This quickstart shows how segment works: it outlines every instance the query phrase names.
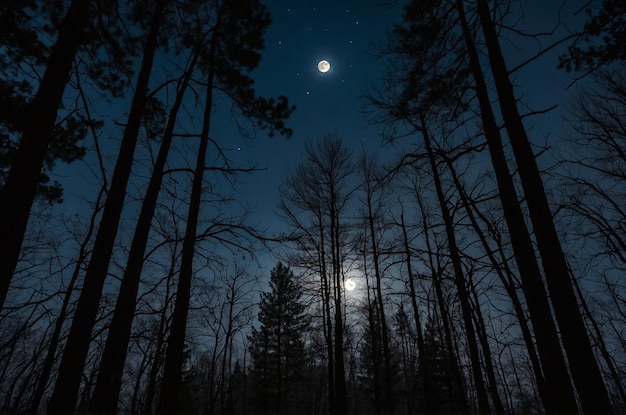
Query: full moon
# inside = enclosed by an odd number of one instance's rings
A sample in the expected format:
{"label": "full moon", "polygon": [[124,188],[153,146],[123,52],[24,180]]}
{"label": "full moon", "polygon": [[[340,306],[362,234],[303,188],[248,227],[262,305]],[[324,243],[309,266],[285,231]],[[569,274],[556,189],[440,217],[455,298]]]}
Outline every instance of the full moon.
{"label": "full moon", "polygon": [[329,71],[331,66],[330,67],[330,63],[326,60],[322,60],[318,63],[317,67],[320,72],[325,73]]}
{"label": "full moon", "polygon": [[356,284],[354,280],[350,278],[345,281],[345,289],[349,291],[355,290]]}

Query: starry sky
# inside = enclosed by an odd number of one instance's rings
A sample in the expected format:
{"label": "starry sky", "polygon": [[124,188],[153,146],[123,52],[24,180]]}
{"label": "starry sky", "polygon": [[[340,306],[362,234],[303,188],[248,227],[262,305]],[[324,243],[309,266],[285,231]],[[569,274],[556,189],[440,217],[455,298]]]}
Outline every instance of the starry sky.
{"label": "starry sky", "polygon": [[[267,97],[286,96],[297,108],[286,123],[293,129],[293,136],[289,139],[279,136],[269,138],[263,130],[252,136],[243,136],[229,115],[229,104],[225,101],[222,114],[219,107],[213,121],[211,135],[219,137],[234,165],[242,167],[254,165],[264,170],[239,177],[233,190],[241,205],[253,207],[248,223],[275,235],[283,230],[277,207],[280,181],[302,161],[306,142],[330,133],[339,136],[345,145],[357,154],[364,144],[372,152],[386,159],[398,154],[398,148],[383,144],[382,134],[383,126],[368,124],[367,102],[364,98],[387,72],[387,65],[378,50],[388,42],[393,25],[400,22],[405,1],[383,0],[348,1],[318,0],[314,1],[266,0],[265,4],[273,20],[265,35],[265,46],[259,66],[249,75],[254,79],[257,94]],[[575,88],[566,90],[574,75],[556,69],[559,54],[566,49],[562,46],[513,74],[522,111],[541,110],[557,104],[557,109],[547,114],[525,120],[532,140],[541,144],[548,137],[553,145],[568,132],[563,120],[567,102]],[[582,5],[580,1],[557,3],[534,0],[513,3],[508,22],[527,32],[551,32],[561,20],[553,35],[536,40],[507,33],[502,34],[502,46],[510,69],[536,53],[555,39],[582,27],[586,16],[578,10]],[[70,165],[59,164],[55,170],[56,177],[65,187],[65,203],[53,208],[65,214],[77,213],[86,219],[97,194],[97,164],[91,152],[84,160]],[[138,196],[144,193],[143,183],[149,174],[149,166],[134,166],[134,174],[139,175],[138,185],[130,185],[126,206],[130,207],[127,217],[132,220],[122,230],[130,239],[139,207]],[[117,155],[117,138],[120,134],[118,124],[113,133],[103,132],[101,140],[106,147],[105,164],[110,173]],[[323,59],[329,61],[332,68],[326,73],[318,72],[317,63]],[[111,108],[112,118],[122,123],[124,107]]]}
{"label": "starry sky", "polygon": [[[260,66],[252,73],[258,93],[267,96],[285,95],[297,108],[288,121],[288,125],[295,131],[290,139],[279,137],[268,138],[262,133],[253,139],[237,138],[237,146],[241,148],[239,156],[268,169],[247,177],[241,191],[257,206],[257,212],[264,222],[270,221],[276,206],[280,179],[300,162],[306,141],[330,134],[337,134],[349,148],[359,152],[362,143],[379,148],[381,141],[377,127],[368,127],[363,96],[385,71],[375,49],[384,42],[392,25],[400,19],[403,6],[373,1],[322,1],[306,2],[282,0],[265,1],[272,18],[272,24],[266,33],[265,45]],[[331,70],[322,74],[316,67],[323,58],[331,64]]]}
{"label": "starry sky", "polygon": [[[272,23],[267,31],[260,66],[252,73],[258,93],[267,96],[286,95],[297,108],[288,121],[295,134],[289,139],[280,137],[268,138],[262,133],[251,139],[235,137],[237,157],[267,169],[246,178],[239,191],[255,207],[256,223],[274,226],[279,180],[301,161],[306,140],[337,133],[346,146],[358,152],[363,144],[380,155],[392,155],[395,151],[382,143],[382,126],[369,125],[365,96],[388,69],[378,50],[388,42],[393,25],[401,21],[404,2],[383,0],[357,1],[338,1],[329,0],[307,1],[269,0],[265,3],[272,16]],[[564,108],[569,92],[565,90],[572,80],[572,75],[556,69],[558,54],[565,50],[562,46],[513,74],[523,106],[537,110],[558,104],[555,111],[527,122],[533,131],[531,135],[538,142],[555,135],[555,125],[562,122]],[[554,35],[535,40],[507,35],[502,46],[507,55],[509,67],[513,67],[535,54],[558,36],[563,36],[582,26],[585,16],[579,10],[581,2],[548,3],[536,0],[525,0],[513,4],[511,21],[526,31],[547,33],[555,29]],[[323,59],[330,61],[331,69],[326,73],[318,72],[317,63]]]}

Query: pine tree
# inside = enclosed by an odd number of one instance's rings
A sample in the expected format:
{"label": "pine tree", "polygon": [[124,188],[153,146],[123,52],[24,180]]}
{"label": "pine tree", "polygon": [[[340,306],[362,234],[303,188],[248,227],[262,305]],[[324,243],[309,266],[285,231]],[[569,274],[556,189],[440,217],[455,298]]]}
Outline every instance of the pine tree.
{"label": "pine tree", "polygon": [[258,318],[260,325],[259,329],[254,328],[250,336],[252,365],[251,375],[253,380],[254,389],[252,392],[253,404],[260,412],[281,414],[296,413],[297,407],[296,393],[303,380],[302,376],[307,364],[306,352],[303,334],[308,327],[308,320],[302,298],[302,290],[289,267],[280,262],[271,270],[270,290],[261,294],[261,300]]}
{"label": "pine tree", "polygon": [[[78,72],[96,86],[96,93],[105,96],[121,96],[126,89],[126,78],[132,74],[128,61],[134,50],[127,47],[136,40],[121,33],[129,33],[127,24],[121,24],[118,2],[83,0],[63,2],[50,2],[39,0],[28,0],[16,2],[3,2],[0,6],[0,65],[3,69],[0,75],[0,246],[3,254],[0,258],[0,307],[2,307],[19,260],[30,214],[35,198],[52,203],[62,203],[63,187],[49,176],[57,161],[69,163],[85,156],[86,149],[81,142],[89,130],[99,128],[103,123],[92,118],[86,108],[73,98],[65,97],[66,85],[81,88]],[[113,48],[122,53],[111,53]]]}

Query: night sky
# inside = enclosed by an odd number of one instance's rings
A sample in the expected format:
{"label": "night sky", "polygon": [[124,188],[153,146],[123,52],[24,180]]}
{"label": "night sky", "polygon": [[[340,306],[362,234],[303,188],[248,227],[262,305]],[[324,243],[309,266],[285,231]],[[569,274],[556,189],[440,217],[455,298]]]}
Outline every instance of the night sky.
{"label": "night sky", "polygon": [[[390,1],[323,1],[299,2],[284,0],[264,1],[273,21],[265,34],[265,45],[259,66],[251,73],[258,94],[267,97],[285,95],[296,108],[286,123],[294,131],[291,139],[280,136],[270,137],[263,130],[244,137],[229,115],[230,103],[218,99],[210,135],[218,138],[234,164],[241,167],[254,165],[263,170],[240,176],[229,191],[235,196],[240,204],[253,210],[248,222],[273,235],[285,229],[277,213],[278,188],[282,178],[301,161],[306,141],[330,134],[338,135],[347,147],[358,153],[364,145],[385,160],[389,160],[399,153],[398,148],[382,142],[383,125],[371,125],[365,97],[386,73],[388,67],[379,50],[388,44],[393,25],[401,21],[404,2]],[[547,136],[552,147],[569,132],[563,120],[566,104],[575,87],[566,90],[574,76],[557,69],[558,57],[565,49],[566,43],[513,74],[523,111],[541,110],[558,104],[557,109],[547,114],[526,119],[532,141],[543,144]],[[552,36],[546,36],[541,42],[512,34],[502,36],[502,45],[510,69],[532,56],[555,39],[582,27],[585,17],[578,2],[567,2],[559,8],[557,4],[533,0],[520,3],[514,3],[507,22],[526,32],[549,32],[558,24],[559,14],[562,21]],[[87,219],[97,194],[98,170],[95,157],[92,151],[84,160],[68,165],[58,164],[53,174],[65,187],[64,204],[53,207],[55,211],[68,215],[77,214]],[[98,109],[103,117],[109,117],[117,123],[111,131],[103,130],[100,138],[105,154],[105,164],[110,175],[117,154],[120,132],[119,125],[125,122],[125,102],[114,107]],[[130,238],[139,209],[138,196],[143,197],[144,184],[150,167],[142,161],[134,166],[135,184],[130,184],[124,216],[129,219],[128,226],[122,226],[121,233]],[[317,65],[322,58],[331,63],[331,69],[326,73],[318,72]],[[398,144],[410,146],[421,141],[417,138],[408,138]],[[549,157],[544,157],[540,162],[550,163]],[[93,150],[91,139],[85,144]],[[174,162],[170,167],[182,167]]]}
{"label": "night sky", "polygon": [[[252,73],[258,92],[267,96],[286,95],[297,108],[287,123],[295,132],[289,140],[281,137],[267,138],[262,132],[252,139],[235,138],[236,146],[241,148],[239,156],[268,169],[246,177],[240,192],[256,206],[256,215],[262,223],[272,227],[276,220],[275,214],[280,179],[300,162],[305,142],[329,134],[336,134],[357,154],[364,144],[382,156],[392,157],[398,152],[391,145],[383,145],[382,132],[384,126],[370,124],[365,97],[387,72],[386,62],[378,50],[389,42],[389,35],[394,25],[400,21],[404,2],[384,1],[325,1],[299,2],[274,0],[265,2],[272,17],[272,23],[266,34],[265,48],[259,67]],[[549,114],[526,121],[532,126],[531,138],[542,144],[545,136],[563,133],[563,105],[569,97],[566,88],[572,80],[572,75],[556,69],[558,56],[565,48],[558,48],[515,74],[520,98],[534,111],[558,104],[559,108]],[[547,32],[557,25],[559,11],[556,4],[532,0],[513,5],[514,21],[524,30]],[[513,67],[539,51],[541,46],[537,41],[510,36],[511,41],[502,45],[509,58],[508,66]],[[565,4],[559,13],[566,24],[561,24],[556,31],[557,36],[579,28],[584,19],[584,13],[574,14],[581,5]],[[332,64],[328,73],[318,72],[317,65],[323,58]],[[544,44],[549,44],[551,37],[545,37]]]}
{"label": "night sky", "polygon": [[[280,179],[290,167],[295,167],[300,160],[306,141],[329,134],[337,134],[348,147],[358,151],[364,141],[369,146],[379,147],[381,142],[377,127],[367,127],[367,116],[364,112],[366,103],[363,97],[374,83],[384,72],[383,63],[375,49],[384,42],[391,27],[401,17],[402,7],[376,2],[351,1],[347,2],[321,1],[312,2],[268,1],[267,5],[273,22],[266,34],[266,46],[259,67],[252,73],[259,93],[267,96],[286,95],[297,108],[288,121],[295,134],[289,139],[280,137],[266,138],[262,133],[252,140],[237,139],[243,157],[267,167],[266,171],[256,173],[246,179],[245,193],[258,207],[258,212],[265,222],[269,222],[276,204]],[[316,66],[323,58],[330,63],[331,69],[326,73],[321,73]]]}
{"label": "night sky", "polygon": [[[104,348],[104,335],[126,336],[105,328],[121,285],[140,280],[136,311],[123,308],[119,315],[136,316],[120,402],[130,403],[130,385],[136,385],[132,406],[144,398],[140,382],[126,382],[137,374],[139,380],[149,378],[147,367],[155,362],[154,380],[159,372],[159,356],[165,356],[160,395],[175,394],[184,387],[182,397],[204,394],[200,405],[208,405],[208,396],[220,396],[222,406],[240,400],[245,405],[257,398],[246,395],[246,372],[240,377],[234,362],[242,356],[245,366],[250,344],[257,341],[249,336],[264,320],[257,315],[259,301],[270,286],[270,271],[279,260],[294,268],[295,278],[286,274],[285,278],[304,282],[296,288],[306,294],[301,307],[307,322],[311,318],[313,325],[306,329],[280,329],[287,322],[301,318],[274,319],[280,342],[282,334],[303,331],[307,348],[306,367],[322,374],[330,361],[328,405],[336,404],[336,413],[341,413],[341,398],[348,397],[357,401],[374,391],[373,408],[384,414],[384,399],[378,398],[387,395],[389,409],[393,407],[394,389],[408,396],[407,402],[415,400],[410,395],[423,392],[426,397],[430,380],[447,381],[438,395],[454,397],[457,387],[467,386],[468,396],[474,406],[474,390],[488,359],[499,358],[497,380],[489,378],[489,385],[497,390],[502,380],[512,408],[529,408],[541,403],[534,387],[543,382],[540,377],[544,369],[547,386],[551,379],[559,379],[553,365],[543,366],[562,345],[571,360],[563,361],[561,379],[567,379],[569,367],[578,392],[591,389],[579,389],[586,383],[579,380],[590,376],[577,346],[585,338],[582,318],[575,336],[567,335],[575,324],[563,324],[572,315],[577,300],[573,293],[571,304],[563,300],[567,295],[554,295],[567,281],[566,258],[574,276],[581,281],[582,292],[592,292],[603,276],[606,290],[616,268],[598,254],[601,271],[593,269],[597,265],[594,252],[573,245],[604,248],[593,236],[583,235],[585,229],[568,229],[567,209],[541,212],[541,198],[533,204],[533,191],[528,185],[518,194],[527,196],[531,203],[522,202],[523,218],[510,213],[516,200],[504,198],[503,212],[496,196],[502,177],[495,177],[493,165],[487,150],[465,154],[457,166],[461,182],[483,216],[480,225],[488,238],[485,246],[478,246],[478,229],[469,227],[470,209],[461,210],[459,187],[446,187],[453,174],[443,173],[443,187],[436,174],[435,156],[430,152],[431,181],[428,171],[415,172],[415,189],[409,189],[405,183],[384,190],[397,191],[398,194],[384,194],[384,204],[369,211],[371,233],[363,231],[364,239],[356,239],[362,213],[368,206],[359,204],[364,192],[356,186],[358,180],[357,158],[364,148],[387,169],[401,157],[420,153],[424,134],[407,135],[393,142],[387,142],[389,126],[374,122],[378,119],[367,97],[375,96],[384,81],[404,74],[390,74],[390,56],[385,54],[391,44],[394,26],[402,23],[403,7],[409,0],[338,0],[294,1],[294,0],[263,0],[273,21],[266,32],[259,66],[248,74],[259,97],[285,97],[297,108],[285,122],[293,131],[292,137],[270,136],[267,130],[253,130],[253,121],[241,116],[242,109],[233,104],[233,89],[222,89],[227,83],[215,62],[216,40],[211,39],[210,57],[197,65],[207,65],[210,70],[196,66],[178,114],[155,213],[147,239],[141,272],[126,274],[129,252],[157,153],[161,144],[159,132],[147,138],[145,125],[138,135],[132,170],[125,193],[121,189],[117,194],[125,197],[119,226],[108,228],[102,211],[93,207],[99,197],[102,205],[108,189],[120,189],[110,185],[130,109],[142,55],[139,47],[136,55],[124,50],[124,56],[128,55],[129,78],[121,97],[104,93],[88,81],[83,84],[77,80],[85,72],[79,64],[64,93],[61,115],[71,111],[74,105],[90,112],[104,127],[89,132],[82,143],[86,147],[86,156],[68,165],[57,161],[50,178],[60,182],[65,190],[62,204],[49,205],[38,199],[30,215],[29,227],[7,304],[19,305],[15,314],[21,320],[32,309],[32,315],[24,318],[25,323],[14,341],[21,348],[9,351],[20,359],[30,359],[35,364],[41,358],[67,286],[77,283],[66,299],[80,299],[68,314],[75,320],[63,343],[63,358],[59,359],[57,379],[52,397],[57,397],[56,385],[62,390],[71,376],[75,348],[86,354],[99,348],[85,363],[84,355],[81,363],[85,374],[92,364],[98,365]],[[565,139],[576,133],[568,121],[568,107],[573,105],[580,88],[590,84],[590,79],[576,80],[581,74],[558,69],[559,56],[565,54],[570,41],[558,42],[581,30],[588,16],[581,7],[598,5],[600,1],[511,0],[510,2],[496,2],[503,9],[510,7],[506,16],[495,15],[500,43],[526,131],[535,153],[549,204],[571,196],[561,175],[569,167],[558,162],[566,159],[567,145],[578,148]],[[289,255],[298,252],[296,245],[264,240],[296,232],[279,212],[280,183],[305,160],[306,144],[330,135],[340,138],[344,146],[353,152],[355,191],[336,205],[341,205],[340,219],[321,217],[318,230],[314,222],[311,234],[320,231],[317,250],[299,249],[303,256],[313,255],[309,271]],[[173,20],[172,33],[159,31],[171,44],[157,50],[148,87],[162,104],[164,126],[174,101],[178,81],[184,73],[192,48],[178,48],[189,31],[187,21]],[[566,257],[548,261],[549,254],[560,253],[551,237],[537,232],[531,240],[521,231],[520,221],[532,219],[533,230],[553,212],[558,231],[566,235],[561,239]],[[416,347],[405,348],[405,338],[411,337],[408,321],[413,319],[421,332],[420,314],[424,316],[424,336],[429,336],[419,349],[420,360],[412,360],[410,372],[401,386],[399,374],[393,373],[401,358],[416,357]],[[481,126],[481,108],[475,99],[463,114],[463,125],[452,133],[447,145],[459,138],[485,139]],[[503,119],[489,65],[487,49],[481,44],[482,32],[475,36],[483,71],[497,121],[502,127]],[[536,334],[526,339],[529,346],[536,342],[541,363],[531,365],[531,358],[527,359],[514,312],[521,310],[518,321],[526,320],[526,313]],[[533,243],[539,247],[535,254],[541,254],[542,265],[530,263],[527,268],[519,261],[510,269],[506,263],[506,276],[516,289],[505,289],[492,270],[519,255],[524,261],[532,256]],[[208,142],[204,167],[201,198],[191,197],[197,153]],[[505,155],[512,171],[512,187],[539,183],[517,174],[514,157],[511,155],[509,132],[503,128]],[[39,369],[34,365],[22,373],[20,360],[8,361],[26,392]],[[320,396],[315,399],[325,405],[324,381],[306,385],[306,394]],[[206,35],[221,32],[211,16],[201,15],[199,26],[206,25]],[[264,335],[263,363],[269,355],[278,353],[278,361],[283,361],[280,353],[291,347],[276,346],[273,352],[267,352],[270,337]],[[523,288],[526,305],[512,309],[511,292]],[[110,245],[93,243],[96,234],[88,230],[91,221],[100,235],[110,234]],[[309,211],[299,212],[297,202],[292,203],[294,216],[307,226],[310,219]],[[447,317],[454,328],[445,345],[439,319],[445,322]],[[595,312],[602,320],[599,323],[612,322],[613,306]],[[460,334],[466,334],[467,345],[476,344],[473,329],[479,334],[481,351],[468,347],[469,355]],[[552,312],[558,317],[560,340],[546,318]],[[208,360],[210,347],[225,366],[218,377],[216,359]],[[205,132],[205,108],[212,108],[208,141]],[[543,270],[551,295],[544,297],[541,288]],[[410,294],[414,316],[402,315]],[[86,234],[93,238],[84,244],[87,261],[78,258]],[[41,376],[43,386],[52,384],[54,373]],[[617,345],[620,333],[616,327],[608,338]],[[388,341],[386,334],[393,320],[395,340]],[[339,378],[350,372],[348,393]],[[294,313],[297,308],[276,306],[279,313]],[[328,72],[318,70],[318,63],[323,60],[330,63]],[[383,212],[385,223],[375,223],[373,217]],[[442,137],[441,131],[431,130],[434,142]],[[384,378],[382,375],[381,356],[387,355]],[[310,190],[314,180],[298,178]],[[449,360],[456,351],[449,347],[453,340],[459,360]],[[509,247],[511,239],[520,236],[521,243]],[[348,228],[355,238],[342,241]],[[323,334],[326,334],[327,355],[323,355]],[[430,367],[422,357],[430,357],[436,364]],[[279,396],[281,381],[266,384],[273,389],[277,383]],[[243,396],[231,385],[243,385]],[[184,383],[177,382],[185,365]],[[474,11],[467,11],[468,19],[476,19]],[[249,372],[263,375],[264,382],[269,371]],[[498,395],[490,391],[495,408]],[[382,354],[375,342],[385,343]],[[382,340],[372,330],[381,328]],[[92,384],[87,385],[85,397],[89,397]],[[104,386],[114,383],[101,376]],[[402,215],[402,227],[393,224]],[[49,356],[61,356],[61,347]],[[407,207],[407,228],[404,227],[405,206]],[[279,362],[277,379],[283,379]],[[201,207],[198,215],[189,207]],[[133,304],[123,298],[117,304]],[[468,380],[471,371],[475,372],[474,381]],[[590,304],[601,307],[604,300]],[[439,120],[431,113],[434,126]],[[206,373],[196,369],[206,365]],[[120,212],[121,201],[113,210]],[[396,329],[403,324],[403,335]],[[36,354],[30,349],[38,343]],[[466,292],[471,285],[473,297]],[[196,242],[192,244],[195,225]],[[324,238],[334,238],[331,245]],[[171,321],[169,329],[162,322]],[[490,356],[490,346],[497,352]],[[234,171],[256,170],[232,174]],[[539,375],[535,384],[531,377]],[[387,390],[382,392],[383,379]],[[186,231],[187,223],[191,224],[190,231]],[[327,263],[324,256],[333,258]],[[119,373],[110,372],[119,379]]]}

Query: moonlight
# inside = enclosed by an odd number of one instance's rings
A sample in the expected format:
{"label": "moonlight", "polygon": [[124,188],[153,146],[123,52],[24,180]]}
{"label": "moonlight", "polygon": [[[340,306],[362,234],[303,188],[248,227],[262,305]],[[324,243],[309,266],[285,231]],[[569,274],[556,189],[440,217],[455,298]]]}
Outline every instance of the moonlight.
{"label": "moonlight", "polygon": [[350,278],[345,281],[345,288],[347,291],[351,291],[355,289],[356,285],[356,282],[351,278]]}
{"label": "moonlight", "polygon": [[329,62],[326,60],[322,60],[318,63],[317,67],[320,72],[325,73],[329,71],[331,66]]}

